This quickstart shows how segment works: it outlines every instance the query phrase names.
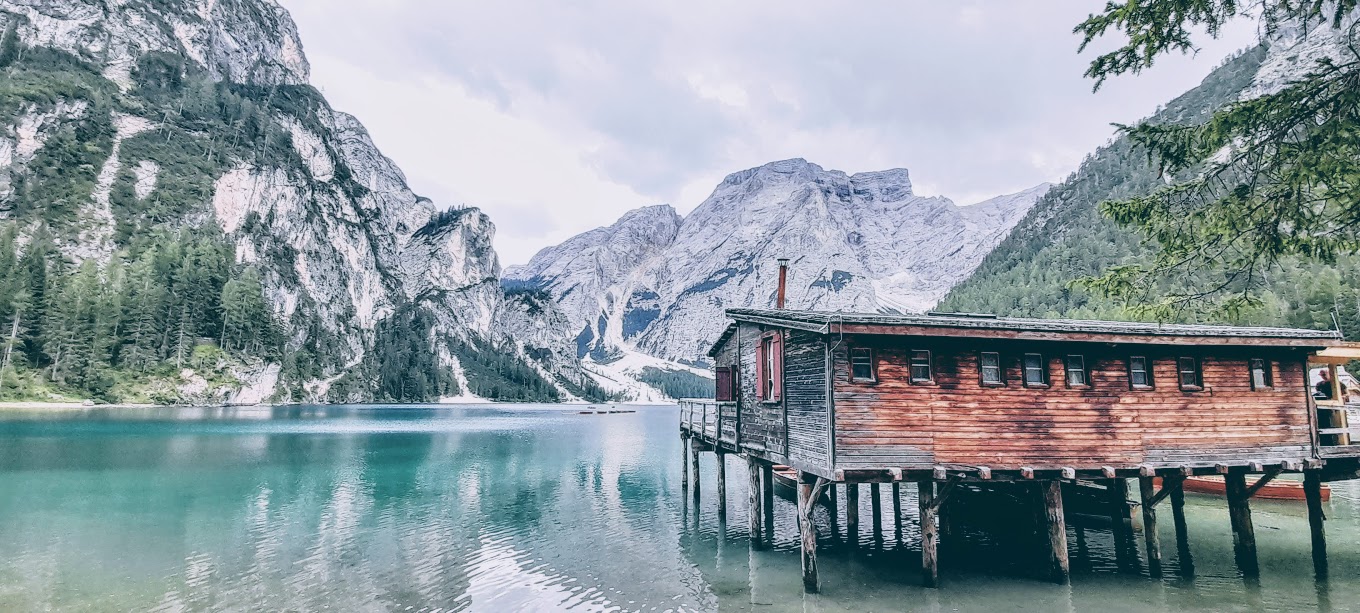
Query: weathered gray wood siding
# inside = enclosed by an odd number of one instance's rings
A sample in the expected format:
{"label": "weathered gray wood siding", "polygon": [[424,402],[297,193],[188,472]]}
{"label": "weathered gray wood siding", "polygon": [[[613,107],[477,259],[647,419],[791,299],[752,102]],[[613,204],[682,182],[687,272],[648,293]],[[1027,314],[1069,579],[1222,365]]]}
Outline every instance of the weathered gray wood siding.
{"label": "weathered gray wood siding", "polygon": [[784,408],[782,403],[762,402],[756,398],[757,388],[756,348],[764,331],[755,324],[741,324],[739,330],[729,341],[729,345],[736,343],[740,368],[739,375],[739,405],[741,429],[740,438],[743,446],[765,453],[772,458],[784,458],[785,448]]}
{"label": "weathered gray wood siding", "polygon": [[787,333],[785,344],[784,367],[784,398],[787,410],[789,461],[794,466],[830,468],[830,427],[826,382],[826,346],[822,336],[810,332],[794,330]]}

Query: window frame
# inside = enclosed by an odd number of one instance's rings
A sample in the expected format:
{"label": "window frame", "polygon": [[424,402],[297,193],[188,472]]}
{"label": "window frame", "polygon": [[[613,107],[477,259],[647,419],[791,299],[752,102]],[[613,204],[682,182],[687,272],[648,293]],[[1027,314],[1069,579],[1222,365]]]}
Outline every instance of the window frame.
{"label": "window frame", "polygon": [[[1206,388],[1203,376],[1202,363],[1200,358],[1193,356],[1178,356],[1176,360],[1177,376],[1177,380],[1180,390],[1184,392],[1197,392],[1204,391]],[[1196,384],[1188,385],[1185,382],[1185,374],[1192,373],[1195,378]],[[1183,363],[1189,359],[1194,370],[1186,370]]]}
{"label": "window frame", "polygon": [[[878,383],[876,352],[872,347],[857,347],[851,346],[848,351],[848,372],[849,380],[853,383],[861,383],[874,384]],[[855,353],[861,351],[868,352],[869,377],[857,377],[855,373]]]}
{"label": "window frame", "polygon": [[[1130,389],[1134,391],[1156,390],[1155,379],[1153,372],[1153,360],[1145,355],[1130,355],[1126,363]],[[1142,372],[1145,376],[1146,382],[1141,384],[1135,383],[1134,376],[1135,370],[1133,365],[1135,360],[1142,360],[1143,364]]]}
{"label": "window frame", "polygon": [[782,378],[783,356],[783,331],[771,331],[762,334],[756,346],[757,358],[757,401],[766,404],[780,404],[783,400],[783,382]]}
{"label": "window frame", "polygon": [[[1070,389],[1088,389],[1092,387],[1090,373],[1084,354],[1066,354],[1063,361],[1064,369],[1064,379],[1066,386]],[[1074,358],[1080,361],[1080,368],[1075,371],[1081,373],[1081,383],[1073,383],[1071,378],[1074,371],[1072,367],[1072,361]]]}
{"label": "window frame", "polygon": [[[1049,388],[1051,385],[1050,375],[1046,359],[1042,353],[1023,353],[1021,361],[1022,381],[1025,387],[1029,388],[1042,389]],[[1027,362],[1031,356],[1038,358],[1038,365],[1037,369],[1040,375],[1040,382],[1031,382],[1029,376],[1030,368]]]}
{"label": "window frame", "polygon": [[[1248,372],[1252,391],[1269,391],[1274,389],[1273,368],[1273,364],[1271,360],[1263,358],[1248,358]],[[1262,383],[1258,385],[1256,377],[1256,363],[1261,363]]]}
{"label": "window frame", "polygon": [[[979,385],[983,387],[1007,387],[1007,381],[1004,362],[1002,360],[1000,352],[992,352],[978,351],[978,367]],[[994,381],[988,381],[985,374],[987,368],[984,364],[984,360],[987,355],[996,356],[996,365],[997,379]]]}
{"label": "window frame", "polygon": [[[933,361],[933,351],[925,349],[909,349],[907,354],[908,378],[911,385],[935,385]],[[920,353],[925,354],[925,366],[928,377],[923,379],[916,376],[917,358]]]}

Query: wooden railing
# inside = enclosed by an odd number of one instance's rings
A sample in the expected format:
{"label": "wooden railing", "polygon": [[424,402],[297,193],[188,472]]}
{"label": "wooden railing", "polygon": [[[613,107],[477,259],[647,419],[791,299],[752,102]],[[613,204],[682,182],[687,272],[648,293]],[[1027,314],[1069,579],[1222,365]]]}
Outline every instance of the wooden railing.
{"label": "wooden railing", "polygon": [[679,401],[680,411],[681,429],[694,435],[712,441],[721,440],[728,443],[735,444],[738,435],[736,404],[729,402],[720,402],[709,399],[683,399]]}

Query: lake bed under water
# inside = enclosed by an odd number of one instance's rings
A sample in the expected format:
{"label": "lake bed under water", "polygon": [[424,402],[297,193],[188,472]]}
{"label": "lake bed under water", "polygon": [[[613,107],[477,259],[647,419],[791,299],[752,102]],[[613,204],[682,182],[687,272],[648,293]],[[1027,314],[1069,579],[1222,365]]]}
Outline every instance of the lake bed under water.
{"label": "lake bed under water", "polygon": [[1179,577],[1170,517],[1161,522],[1166,579],[1118,571],[1109,530],[1086,529],[1080,543],[1069,527],[1073,574],[1070,587],[1033,579],[1037,553],[1002,535],[968,534],[966,547],[942,541],[940,590],[921,589],[913,488],[904,485],[900,532],[885,485],[881,542],[873,539],[867,486],[862,492],[859,543],[849,544],[844,521],[818,509],[822,595],[802,594],[794,504],[777,497],[774,548],[755,552],[747,544],[745,461],[729,456],[727,522],[717,521],[713,454],[704,454],[702,499],[696,506],[680,488],[681,444],[675,407],[640,407],[632,414],[580,415],[580,407],[317,407],[293,406],[219,409],[118,409],[60,413],[0,411],[0,611],[288,610],[661,611],[1087,611],[1360,610],[1360,487],[1336,483],[1327,507],[1331,578],[1319,584],[1312,575],[1306,512],[1301,503],[1252,501],[1261,562],[1260,581],[1244,581],[1235,567],[1225,500],[1207,496],[1186,496],[1195,577]]}

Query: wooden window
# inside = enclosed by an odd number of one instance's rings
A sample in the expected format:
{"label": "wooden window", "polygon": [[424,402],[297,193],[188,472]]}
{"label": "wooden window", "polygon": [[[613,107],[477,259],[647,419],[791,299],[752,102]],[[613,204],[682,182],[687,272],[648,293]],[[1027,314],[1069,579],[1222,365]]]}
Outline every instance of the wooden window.
{"label": "wooden window", "polygon": [[757,354],[756,358],[758,383],[757,390],[757,399],[766,402],[778,402],[782,396],[783,353],[782,342],[782,333],[771,333],[762,337],[760,342],[757,346]]}
{"label": "wooden window", "polygon": [[873,348],[851,348],[850,354],[851,380],[857,382],[867,382],[871,383],[876,382],[876,377]]}
{"label": "wooden window", "polygon": [[1270,362],[1264,359],[1250,359],[1250,371],[1252,387],[1253,391],[1269,389],[1273,387],[1273,381]]}
{"label": "wooden window", "polygon": [[1199,391],[1203,389],[1202,375],[1199,366],[1199,360],[1193,357],[1181,357],[1177,359],[1178,369],[1178,376],[1181,389],[1187,391]]}
{"label": "wooden window", "polygon": [[1133,389],[1152,389],[1154,385],[1153,379],[1148,360],[1145,356],[1130,356],[1128,365],[1130,384]]}
{"label": "wooden window", "polygon": [[1001,363],[1000,354],[996,352],[982,352],[979,356],[980,381],[983,386],[1005,386],[1004,373]]}
{"label": "wooden window", "polygon": [[1043,387],[1048,385],[1048,375],[1043,356],[1036,353],[1024,354],[1023,361],[1024,381],[1026,386],[1033,387]]}
{"label": "wooden window", "polygon": [[925,384],[933,382],[933,374],[931,356],[931,352],[926,350],[912,350],[910,353],[910,372],[911,382],[915,384]]}
{"label": "wooden window", "polygon": [[715,399],[720,402],[734,402],[737,398],[737,369],[733,367],[720,367],[715,370]]}
{"label": "wooden window", "polygon": [[1067,355],[1065,361],[1066,382],[1069,387],[1090,387],[1089,376],[1085,363],[1084,356],[1080,355]]}

